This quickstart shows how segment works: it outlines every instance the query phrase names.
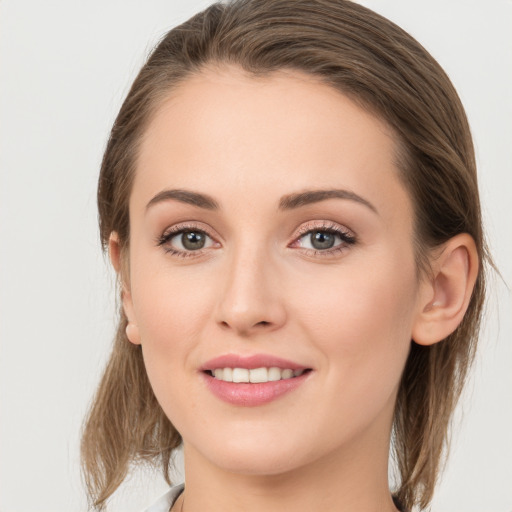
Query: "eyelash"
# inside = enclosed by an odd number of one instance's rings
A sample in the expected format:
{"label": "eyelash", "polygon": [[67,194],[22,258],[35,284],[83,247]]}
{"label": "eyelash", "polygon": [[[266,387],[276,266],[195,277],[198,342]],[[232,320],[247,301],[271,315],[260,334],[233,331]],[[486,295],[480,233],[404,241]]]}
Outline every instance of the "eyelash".
{"label": "eyelash", "polygon": [[329,249],[325,250],[303,248],[307,255],[311,256],[332,257],[337,255],[344,251],[350,246],[356,244],[357,240],[356,236],[346,228],[344,228],[332,222],[323,221],[319,224],[314,222],[307,223],[299,229],[293,243],[295,243],[307,235],[316,232],[322,232],[340,237],[341,243]]}
{"label": "eyelash", "polygon": [[[321,232],[331,234],[337,236],[341,239],[341,243],[330,249],[322,250],[316,249],[302,248],[308,256],[332,257],[347,249],[348,247],[357,243],[357,238],[351,231],[342,228],[338,225],[331,222],[322,221],[321,224],[308,223],[301,227],[294,239],[291,245],[297,242],[305,236],[314,232]],[[174,257],[183,258],[199,257],[204,253],[205,249],[183,251],[172,248],[168,243],[175,237],[188,231],[192,231],[204,234],[214,241],[215,239],[205,229],[194,224],[180,224],[170,228],[157,238],[156,242],[157,246],[163,247],[164,251]]]}
{"label": "eyelash", "polygon": [[204,234],[213,240],[214,238],[203,228],[199,227],[195,224],[180,224],[170,228],[157,238],[157,246],[161,246],[167,254],[181,258],[187,258],[200,256],[204,251],[204,249],[193,251],[183,251],[175,249],[168,245],[167,244],[176,236],[188,231],[192,231]]}

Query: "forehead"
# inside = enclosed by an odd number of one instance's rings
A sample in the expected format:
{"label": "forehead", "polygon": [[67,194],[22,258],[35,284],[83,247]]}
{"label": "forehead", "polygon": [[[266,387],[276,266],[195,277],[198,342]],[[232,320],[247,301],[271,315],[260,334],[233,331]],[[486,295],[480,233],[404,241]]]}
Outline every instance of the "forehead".
{"label": "forehead", "polygon": [[164,188],[194,188],[216,196],[248,193],[254,198],[257,190],[263,189],[262,199],[304,189],[336,187],[371,196],[376,203],[392,203],[401,200],[408,204],[408,198],[400,180],[396,162],[397,141],[388,125],[330,86],[309,75],[296,71],[281,71],[256,78],[235,67],[207,69],[191,77],[173,90],[157,110],[147,129],[141,144],[133,192],[148,199]]}

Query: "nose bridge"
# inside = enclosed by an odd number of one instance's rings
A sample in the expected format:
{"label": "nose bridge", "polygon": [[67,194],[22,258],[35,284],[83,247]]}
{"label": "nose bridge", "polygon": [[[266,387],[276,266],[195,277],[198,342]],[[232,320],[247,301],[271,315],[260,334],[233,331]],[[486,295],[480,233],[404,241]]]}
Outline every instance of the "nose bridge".
{"label": "nose bridge", "polygon": [[262,243],[257,243],[247,237],[232,247],[224,268],[223,285],[219,298],[218,316],[217,321],[225,327],[229,327],[240,333],[247,334],[254,330],[267,329],[274,329],[282,325],[285,320],[285,311],[279,284],[279,272],[275,259],[266,245]]}

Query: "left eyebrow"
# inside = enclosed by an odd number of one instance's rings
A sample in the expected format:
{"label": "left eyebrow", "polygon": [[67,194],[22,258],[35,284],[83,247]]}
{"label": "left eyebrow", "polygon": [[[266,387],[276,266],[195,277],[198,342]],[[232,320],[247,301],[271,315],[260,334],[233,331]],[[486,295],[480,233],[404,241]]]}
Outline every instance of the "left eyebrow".
{"label": "left eyebrow", "polygon": [[376,207],[367,200],[351,191],[340,189],[329,189],[327,190],[316,190],[308,191],[286,195],[281,198],[279,202],[279,210],[286,210],[298,208],[306,205],[334,198],[354,201],[365,206],[378,215],[379,213]]}

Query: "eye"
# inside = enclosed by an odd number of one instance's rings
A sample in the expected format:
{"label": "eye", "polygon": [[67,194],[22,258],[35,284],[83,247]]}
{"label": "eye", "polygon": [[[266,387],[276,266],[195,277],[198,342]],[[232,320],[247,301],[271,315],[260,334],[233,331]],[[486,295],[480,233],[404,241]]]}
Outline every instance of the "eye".
{"label": "eye", "polygon": [[324,231],[313,231],[300,238],[302,239],[301,246],[305,248],[309,248],[317,250],[324,250],[332,248],[340,237],[338,234],[332,232]]}
{"label": "eye", "polygon": [[207,234],[198,230],[186,230],[179,233],[174,236],[169,240],[169,244],[174,246],[179,250],[196,251],[211,246],[213,242]]}
{"label": "eye", "polygon": [[335,224],[330,223],[320,226],[305,226],[301,229],[302,233],[291,246],[298,247],[303,249],[316,255],[319,254],[326,255],[336,253],[343,250],[356,243],[356,237],[349,231]]}
{"label": "eye", "polygon": [[201,253],[205,249],[212,247],[217,244],[204,230],[193,227],[176,226],[165,232],[157,241],[157,245],[164,247],[165,251],[173,255],[185,257]]}

